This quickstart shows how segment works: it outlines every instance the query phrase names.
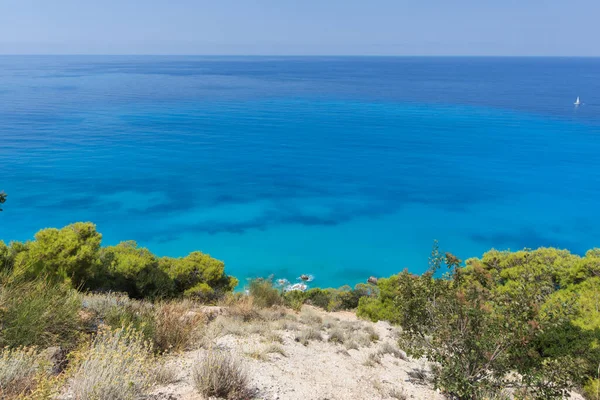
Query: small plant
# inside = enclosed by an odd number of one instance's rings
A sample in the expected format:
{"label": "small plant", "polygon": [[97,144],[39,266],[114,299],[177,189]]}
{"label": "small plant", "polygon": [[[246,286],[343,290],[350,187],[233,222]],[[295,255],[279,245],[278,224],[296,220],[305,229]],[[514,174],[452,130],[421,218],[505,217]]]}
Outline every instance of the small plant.
{"label": "small plant", "polygon": [[421,384],[425,384],[427,382],[428,376],[428,371],[423,368],[415,368],[407,372],[408,376],[414,381]]}
{"label": "small plant", "polygon": [[275,343],[270,343],[272,344],[267,345],[264,350],[266,354],[275,354],[273,353],[279,354],[284,357],[287,357],[287,353],[286,353],[284,348],[280,345]]}
{"label": "small plant", "polygon": [[248,351],[244,354],[251,358],[261,361],[268,361],[268,354],[262,349],[256,348],[256,347]]}
{"label": "small plant", "polygon": [[346,341],[345,346],[346,349],[349,350],[353,349],[354,350],[358,350],[359,348],[359,346],[357,342],[353,340],[348,340],[350,341]]}
{"label": "small plant", "polygon": [[302,331],[296,336],[295,341],[299,342],[305,346],[307,346],[309,342],[313,340],[316,341],[322,341],[323,339],[322,335],[321,335],[320,331],[317,330],[311,327],[308,327]]}
{"label": "small plant", "polygon": [[339,354],[350,357],[350,353],[345,349],[338,349],[336,352],[336,354]]}
{"label": "small plant", "polygon": [[249,292],[250,296],[254,299],[254,303],[257,307],[262,308],[268,308],[277,305],[282,304],[282,298],[280,293],[277,289],[273,287],[272,279],[265,279],[259,278],[251,281],[249,285]]}
{"label": "small plant", "polygon": [[404,400],[408,399],[408,397],[404,390],[399,389],[395,388],[392,388],[387,391],[387,397],[399,400]]}
{"label": "small plant", "polygon": [[229,315],[232,317],[240,318],[242,321],[247,322],[256,319],[261,318],[254,303],[254,298],[250,296],[245,296],[233,301],[229,308],[228,307]]}
{"label": "small plant", "polygon": [[351,336],[354,341],[361,347],[370,347],[373,343],[371,337],[368,333],[362,332],[357,332]]}
{"label": "small plant", "polygon": [[338,328],[334,328],[329,332],[329,336],[328,341],[334,343],[342,344],[346,341],[346,337],[344,332],[340,329]]}
{"label": "small plant", "polygon": [[81,306],[81,301],[77,292],[64,284],[53,284],[42,279],[36,281],[11,283],[0,286],[0,319],[2,326],[0,333],[0,346],[16,347],[21,346],[38,346],[42,348],[58,345],[71,348],[77,340],[79,334],[80,322],[79,313]]}
{"label": "small plant", "polygon": [[101,331],[89,345],[75,352],[69,372],[71,377],[70,386],[75,399],[116,400],[130,400],[143,393],[154,383],[156,379],[151,346],[140,333],[132,329],[122,328],[121,329]]}
{"label": "small plant", "polygon": [[249,383],[249,378],[240,361],[227,353],[217,350],[211,349],[202,360],[197,363],[194,368],[192,374],[193,379],[196,390],[202,395],[207,398],[214,397],[224,398],[230,400],[245,400],[252,397],[253,392],[250,388]]}
{"label": "small plant", "polygon": [[29,348],[22,348],[10,349],[6,348],[0,351],[0,399],[4,399],[15,398],[19,395],[27,395],[35,388],[38,377],[46,374],[46,366],[42,357],[36,348],[31,347]]}
{"label": "small plant", "polygon": [[378,351],[378,353],[382,355],[389,354],[396,358],[404,360],[408,360],[406,354],[399,349],[393,344],[389,342],[385,342],[383,343],[382,343]]}
{"label": "small plant", "polygon": [[200,327],[203,326],[205,320],[204,315],[196,311],[192,311],[190,305],[185,302],[170,302],[159,305],[156,310],[155,317],[155,325],[154,342],[155,348],[161,351],[181,351],[186,349],[198,338],[200,331]]}
{"label": "small plant", "polygon": [[379,364],[381,364],[381,356],[380,354],[375,352],[376,353],[369,353],[369,354],[363,363],[363,365],[370,367],[374,367]]}
{"label": "small plant", "polygon": [[371,325],[366,325],[364,328],[364,330],[368,335],[370,341],[372,342],[376,342],[380,339],[379,335]]}
{"label": "small plant", "polygon": [[270,331],[264,335],[264,340],[267,342],[283,344],[284,342],[284,340],[282,336],[274,332]]}
{"label": "small plant", "polygon": [[318,324],[319,325],[323,323],[323,318],[310,309],[305,308],[302,312],[300,318],[300,322],[307,324],[314,325]]}
{"label": "small plant", "polygon": [[172,383],[177,382],[177,371],[174,366],[169,364],[164,360],[159,360],[155,365],[153,374],[155,383],[159,385],[167,385]]}

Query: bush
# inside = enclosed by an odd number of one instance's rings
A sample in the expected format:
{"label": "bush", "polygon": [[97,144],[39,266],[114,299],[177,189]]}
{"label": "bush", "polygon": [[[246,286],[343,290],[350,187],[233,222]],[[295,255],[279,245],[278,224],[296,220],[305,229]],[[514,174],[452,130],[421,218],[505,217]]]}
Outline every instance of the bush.
{"label": "bush", "polygon": [[69,371],[70,377],[70,389],[74,397],[78,399],[117,400],[131,400],[148,390],[155,380],[154,372],[156,371],[151,354],[151,346],[136,330],[121,328],[123,329],[101,331],[90,344],[75,352]]}
{"label": "bush", "polygon": [[10,349],[6,348],[0,351],[0,399],[10,399],[28,395],[36,387],[36,382],[40,375],[45,375],[47,365],[45,365],[43,358],[35,347],[23,348]]}
{"label": "bush", "polygon": [[133,329],[142,334],[146,341],[153,342],[156,335],[156,329],[155,306],[148,302],[130,299],[106,307],[98,316],[100,320],[114,330],[124,328]]}
{"label": "bush", "polygon": [[249,293],[252,297],[256,306],[262,308],[266,308],[281,304],[282,302],[281,294],[277,289],[273,287],[272,279],[266,279],[258,278],[250,281],[249,288]]}
{"label": "bush", "polygon": [[[447,253],[444,261],[436,246],[432,253],[430,270],[419,277],[405,272],[386,280],[380,278],[380,294],[376,300],[362,300],[358,310],[376,319],[393,312],[393,321],[403,326],[402,341],[408,353],[418,358],[423,356],[433,363],[434,385],[456,399],[479,399],[512,385],[523,396],[536,399],[562,398],[589,370],[583,353],[592,351],[592,341],[571,325],[579,313],[571,298],[563,297],[558,300],[552,295],[560,290],[561,268],[570,268],[573,258],[568,253],[541,249],[534,252],[503,253],[494,251],[485,255],[483,263],[478,260],[469,260],[467,268],[459,268],[460,260]],[[451,270],[444,278],[435,278],[444,262]]]}
{"label": "bush", "polygon": [[198,338],[201,327],[205,321],[205,316],[201,313],[196,311],[192,311],[189,303],[179,302],[170,302],[157,305],[155,316],[155,322],[154,345],[160,351],[181,351],[186,349]]}
{"label": "bush", "polygon": [[13,274],[21,278],[29,280],[35,279],[40,276],[44,276],[55,282],[70,282],[74,288],[84,287],[99,278],[99,267],[97,255],[100,247],[101,235],[97,232],[94,224],[78,222],[60,229],[50,228],[39,231],[35,236],[35,241],[28,242],[26,248],[14,257]]}
{"label": "bush", "polygon": [[160,268],[168,274],[174,283],[176,293],[184,293],[184,296],[207,302],[215,301],[226,293],[230,293],[238,284],[238,280],[225,274],[223,262],[215,259],[206,254],[196,251],[183,258],[172,258],[164,257],[160,259]]}
{"label": "bush", "polygon": [[45,280],[40,279],[35,281],[20,283],[10,283],[0,287],[0,346],[16,347],[21,346],[38,346],[43,348],[57,345],[69,348],[73,346],[79,336],[80,321],[79,312],[81,308],[81,299],[77,292],[64,284],[52,284]]}
{"label": "bush", "polygon": [[323,339],[321,333],[317,330],[311,327],[309,327],[303,330],[296,336],[295,341],[299,342],[305,346],[307,346],[310,341],[322,341]]}
{"label": "bush", "polygon": [[131,298],[164,298],[173,296],[175,292],[174,284],[166,272],[159,268],[159,259],[147,249],[138,247],[136,243],[132,241],[119,243],[115,246],[110,246],[102,249],[99,256],[107,276],[104,284],[105,288],[116,291],[126,292]]}
{"label": "bush", "polygon": [[194,384],[197,391],[206,398],[213,397],[224,398],[230,400],[245,400],[251,398],[253,393],[249,386],[249,379],[247,374],[240,361],[227,353],[213,349],[207,353],[207,355],[195,365],[192,374]]}
{"label": "bush", "polygon": [[140,247],[133,241],[123,242],[115,246],[100,247],[102,235],[97,232],[94,224],[78,222],[59,229],[50,228],[39,231],[35,236],[35,240],[24,243],[12,242],[8,246],[0,240],[0,280],[30,281],[44,275],[50,282],[65,283],[76,289],[125,292],[132,298],[155,298],[191,297],[204,301],[215,301],[233,290],[238,283],[236,279],[224,273],[224,263],[200,252],[193,252],[184,258],[157,257],[147,249]]}

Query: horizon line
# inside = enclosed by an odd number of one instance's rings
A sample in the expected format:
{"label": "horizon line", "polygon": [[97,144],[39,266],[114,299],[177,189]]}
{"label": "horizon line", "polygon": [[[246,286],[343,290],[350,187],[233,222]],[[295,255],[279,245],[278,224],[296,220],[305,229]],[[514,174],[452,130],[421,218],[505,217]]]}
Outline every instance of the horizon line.
{"label": "horizon line", "polygon": [[57,53],[0,53],[0,57],[13,56],[113,56],[111,57],[124,56],[157,57],[281,57],[279,58],[292,57],[333,57],[390,58],[600,58],[600,55],[476,55],[472,54],[440,55],[431,54],[429,55],[418,55],[370,54],[204,54],[182,53],[163,54],[141,53]]}

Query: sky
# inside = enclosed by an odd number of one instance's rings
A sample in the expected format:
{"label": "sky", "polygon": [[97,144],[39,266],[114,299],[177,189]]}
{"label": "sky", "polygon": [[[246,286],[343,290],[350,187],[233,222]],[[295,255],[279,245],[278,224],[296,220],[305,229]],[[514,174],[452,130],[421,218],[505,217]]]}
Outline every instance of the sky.
{"label": "sky", "polygon": [[600,0],[262,0],[0,0],[0,54],[167,54],[246,55],[498,55],[521,56],[600,56]]}

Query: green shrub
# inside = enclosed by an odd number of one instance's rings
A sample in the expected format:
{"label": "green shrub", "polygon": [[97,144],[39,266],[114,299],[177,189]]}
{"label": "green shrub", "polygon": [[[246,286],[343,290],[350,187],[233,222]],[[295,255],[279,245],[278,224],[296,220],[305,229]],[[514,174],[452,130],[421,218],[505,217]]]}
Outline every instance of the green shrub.
{"label": "green shrub", "polygon": [[169,297],[174,294],[174,284],[165,271],[159,268],[159,260],[147,249],[138,247],[133,240],[104,248],[100,251],[100,260],[108,275],[104,286],[115,291],[127,292],[131,298],[160,298]]}
{"label": "green shrub", "polygon": [[103,314],[99,315],[100,320],[114,330],[127,327],[135,330],[141,333],[147,341],[153,343],[156,333],[156,329],[155,308],[153,304],[144,301],[134,300],[130,300],[120,304],[115,304],[105,309]]}
{"label": "green shrub", "polygon": [[258,278],[250,281],[249,288],[249,294],[253,297],[254,305],[260,308],[266,308],[281,304],[282,302],[280,291],[273,287],[272,279],[266,279]]}
{"label": "green shrub", "polygon": [[183,258],[171,258],[165,257],[161,258],[159,264],[162,271],[166,272],[173,281],[175,286],[175,292],[184,294],[187,297],[195,298],[204,302],[214,301],[226,293],[231,293],[238,283],[236,278],[226,275],[224,269],[224,263],[200,252],[196,251]]}
{"label": "green shrub", "polygon": [[224,273],[224,263],[199,252],[193,252],[182,258],[157,257],[147,249],[140,247],[133,241],[123,242],[115,246],[101,247],[101,235],[93,224],[79,222],[60,229],[44,229],[35,234],[35,240],[24,243],[12,242],[8,246],[0,241],[0,282],[36,280],[41,275],[53,282],[64,282],[76,289],[125,292],[132,298],[144,298],[155,299],[159,298],[190,297],[205,301],[214,302],[226,294],[232,292],[239,281]]}
{"label": "green shrub", "polygon": [[65,347],[71,347],[76,343],[80,326],[80,318],[78,313],[81,308],[81,300],[78,293],[65,284],[53,284],[41,278],[35,281],[6,284],[0,288],[0,347],[5,346],[13,347],[24,346],[38,346],[43,348],[58,345]]}
{"label": "green shrub", "polygon": [[35,240],[27,243],[26,249],[22,248],[14,257],[13,274],[21,279],[32,280],[40,276],[44,276],[51,281],[60,282],[71,282],[74,288],[85,287],[100,278],[98,259],[98,251],[100,247],[101,235],[97,232],[94,224],[78,222],[60,229],[50,228],[39,231],[35,236]]}
{"label": "green shrub", "polygon": [[[445,261],[435,246],[429,272],[419,276],[404,272],[391,278],[378,280],[380,291],[377,301],[361,299],[359,312],[374,319],[393,314],[392,320],[402,326],[402,343],[411,356],[424,357],[433,362],[434,385],[453,397],[459,399],[480,399],[492,392],[498,392],[509,385],[516,386],[519,393],[530,398],[541,399],[561,398],[586,374],[585,349],[590,350],[592,341],[582,339],[581,331],[573,330],[572,322],[579,314],[569,301],[553,301],[553,293],[560,289],[559,281],[564,269],[572,267],[574,258],[567,253],[542,249],[532,252],[503,253],[494,251],[485,255],[483,261],[470,260],[466,268],[459,268],[460,260],[446,253],[445,262],[451,272],[443,279],[434,277]],[[515,382],[513,372],[521,378]],[[512,377],[512,382],[507,382],[507,377]]]}

